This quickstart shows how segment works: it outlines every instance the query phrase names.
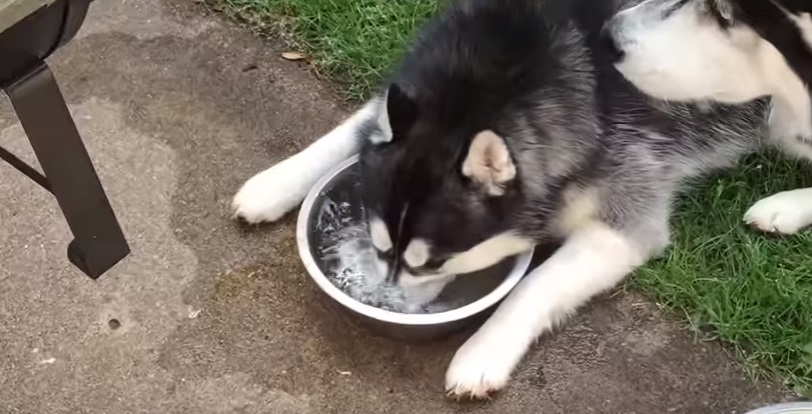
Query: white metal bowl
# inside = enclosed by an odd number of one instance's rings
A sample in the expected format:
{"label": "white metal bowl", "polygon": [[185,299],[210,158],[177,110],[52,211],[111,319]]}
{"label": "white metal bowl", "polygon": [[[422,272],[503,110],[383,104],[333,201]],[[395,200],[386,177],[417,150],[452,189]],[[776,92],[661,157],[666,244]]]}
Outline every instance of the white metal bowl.
{"label": "white metal bowl", "polygon": [[790,403],[784,403],[761,408],[747,413],[745,414],[812,414],[812,402],[792,402]]}
{"label": "white metal bowl", "polygon": [[[529,251],[516,257],[511,271],[497,287],[484,296],[462,307],[438,313],[413,314],[399,313],[374,307],[355,300],[333,284],[325,275],[314,256],[314,228],[324,197],[341,176],[357,166],[357,156],[346,160],[319,180],[305,199],[299,213],[297,225],[297,241],[299,254],[309,275],[321,290],[333,301],[364,325],[373,330],[386,336],[404,339],[427,339],[446,335],[463,328],[481,319],[515,287],[525,274],[530,264],[533,252]],[[476,277],[476,275],[463,275],[462,277]]]}

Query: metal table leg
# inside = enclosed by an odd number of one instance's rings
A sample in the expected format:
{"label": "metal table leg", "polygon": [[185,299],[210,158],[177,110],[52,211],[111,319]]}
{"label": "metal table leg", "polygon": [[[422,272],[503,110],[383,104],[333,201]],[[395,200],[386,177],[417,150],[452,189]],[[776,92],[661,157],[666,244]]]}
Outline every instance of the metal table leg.
{"label": "metal table leg", "polygon": [[68,258],[76,266],[93,279],[97,278],[130,253],[130,249],[113,211],[51,71],[44,62],[27,75],[3,86],[18,116],[41,166],[48,184],[46,188],[54,194],[75,239],[68,245]]}

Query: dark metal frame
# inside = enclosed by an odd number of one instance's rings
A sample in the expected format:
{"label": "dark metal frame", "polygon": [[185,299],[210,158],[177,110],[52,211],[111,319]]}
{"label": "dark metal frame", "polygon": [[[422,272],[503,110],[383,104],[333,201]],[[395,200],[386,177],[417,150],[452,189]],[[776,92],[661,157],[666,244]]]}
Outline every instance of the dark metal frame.
{"label": "dark metal frame", "polygon": [[[35,153],[44,175],[5,149],[0,148],[0,157],[54,195],[74,237],[67,250],[69,260],[91,278],[96,279],[129,254],[130,249],[57,84],[44,59],[60,45],[68,41],[76,32],[83,21],[89,0],[61,0],[30,16],[0,35],[0,62],[9,63],[4,74],[0,69],[0,87],[7,93]],[[14,68],[16,73],[9,73],[9,68]],[[57,21],[61,24],[52,29]]]}

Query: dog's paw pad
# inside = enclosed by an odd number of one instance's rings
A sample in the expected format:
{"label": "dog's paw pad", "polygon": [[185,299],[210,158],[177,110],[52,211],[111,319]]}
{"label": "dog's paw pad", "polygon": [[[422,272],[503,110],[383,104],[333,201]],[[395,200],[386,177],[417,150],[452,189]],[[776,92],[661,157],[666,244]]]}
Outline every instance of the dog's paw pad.
{"label": "dog's paw pad", "polygon": [[[497,356],[481,347],[467,347],[467,343],[457,353],[453,359],[446,373],[445,388],[447,395],[454,398],[488,399],[494,392],[501,390],[507,383],[514,365]],[[497,354],[500,350],[493,350]]]}
{"label": "dog's paw pad", "polygon": [[233,198],[231,206],[233,214],[233,218],[242,220],[250,224],[276,221],[298,205],[309,191],[310,181],[304,171],[288,161],[283,162],[253,177],[246,182]]}
{"label": "dog's paw pad", "polygon": [[744,215],[745,222],[763,231],[788,235],[796,233],[812,223],[812,206],[810,198],[807,192],[796,191],[778,193],[760,200],[753,205]]}

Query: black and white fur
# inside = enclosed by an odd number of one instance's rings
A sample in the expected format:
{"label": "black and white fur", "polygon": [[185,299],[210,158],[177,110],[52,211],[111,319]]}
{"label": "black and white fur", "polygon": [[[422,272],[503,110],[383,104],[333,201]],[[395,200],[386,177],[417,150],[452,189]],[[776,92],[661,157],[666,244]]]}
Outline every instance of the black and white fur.
{"label": "black and white fur", "polygon": [[740,157],[759,149],[768,126],[769,101],[765,98],[740,105],[705,105],[677,104],[651,99],[634,87],[613,66],[613,54],[602,46],[601,28],[622,7],[611,0],[460,0],[426,27],[383,90],[341,125],[304,150],[248,180],[233,199],[235,215],[250,222],[275,221],[297,205],[320,176],[352,154],[359,153],[374,245],[399,284],[435,288],[460,275],[485,267],[541,243],[560,242],[562,246],[547,260],[529,273],[488,320],[456,353],[446,373],[445,386],[451,395],[481,397],[502,388],[530,345],[590,298],[618,284],[637,267],[664,250],[669,241],[668,220],[674,195],[687,179],[736,163]]}
{"label": "black and white fur", "polygon": [[[616,49],[617,67],[630,81],[651,96],[672,101],[707,101],[737,104],[765,96],[772,97],[769,143],[794,156],[812,159],[812,100],[809,95],[812,73],[812,0],[646,0],[619,13],[607,24],[605,34]],[[779,193],[758,201],[745,215],[745,221],[765,231],[792,234],[812,223],[812,189],[806,188]]]}

